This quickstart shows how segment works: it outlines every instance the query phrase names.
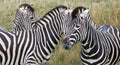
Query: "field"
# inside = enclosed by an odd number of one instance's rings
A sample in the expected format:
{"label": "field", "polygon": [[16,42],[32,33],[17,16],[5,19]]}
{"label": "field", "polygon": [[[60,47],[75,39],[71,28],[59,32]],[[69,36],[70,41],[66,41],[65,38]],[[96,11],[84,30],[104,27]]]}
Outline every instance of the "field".
{"label": "field", "polygon": [[[107,24],[115,26],[119,28],[120,30],[120,0],[7,0],[9,1],[4,0],[0,0],[0,26],[5,28],[9,30],[11,30],[13,28],[13,24],[12,22],[15,17],[15,13],[18,6],[22,3],[33,3],[33,7],[35,8],[36,15],[37,13],[39,17],[41,17],[50,10],[55,7],[61,5],[65,5],[71,8],[72,9],[73,9],[78,6],[84,6],[90,9],[90,13],[93,18],[93,19],[97,25],[98,26],[105,24]],[[61,40],[53,53],[53,54],[50,60],[47,64],[48,65],[81,65],[81,63],[79,55],[81,47],[80,43],[77,43],[72,49],[68,51],[62,48],[62,46],[61,41],[63,40],[61,37]],[[116,65],[120,65],[120,61],[119,63]]]}

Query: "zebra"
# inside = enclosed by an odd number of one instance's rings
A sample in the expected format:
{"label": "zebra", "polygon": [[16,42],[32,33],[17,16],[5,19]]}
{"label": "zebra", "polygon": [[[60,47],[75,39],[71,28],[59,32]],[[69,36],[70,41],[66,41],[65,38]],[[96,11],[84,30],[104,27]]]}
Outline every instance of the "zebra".
{"label": "zebra", "polygon": [[[0,49],[1,47],[0,52],[0,64],[5,65],[20,65],[20,62],[23,63],[23,61],[26,60],[26,59],[23,59],[23,57],[22,58],[22,59],[20,57],[23,56],[26,56],[27,59],[27,57],[28,56],[31,55],[27,53],[29,52],[30,54],[30,52],[32,53],[34,52],[30,50],[34,50],[33,49],[36,44],[32,44],[35,43],[36,43],[35,32],[34,34],[32,30],[31,32],[31,28],[33,28],[31,24],[32,22],[36,22],[39,21],[39,20],[35,13],[34,12],[34,8],[30,7],[32,6],[28,4],[21,4],[17,10],[16,13],[15,18],[13,22],[15,26],[14,30],[9,31],[5,29],[1,28],[0,29]],[[22,53],[27,50],[28,50],[26,53],[22,54]],[[26,47],[27,49],[23,48]],[[22,50],[24,49],[24,51],[21,51]],[[22,46],[23,45],[24,45],[26,46]],[[27,41],[25,41],[26,39]],[[29,45],[30,47],[28,47]],[[31,48],[29,49],[27,48]],[[21,31],[22,30],[24,31]],[[29,38],[30,37],[32,38]],[[28,37],[28,40],[27,39]],[[25,44],[26,42],[26,45]],[[20,60],[21,59],[21,62]]]}
{"label": "zebra", "polygon": [[64,33],[64,39],[62,43],[64,49],[69,50],[78,42],[81,42],[82,48],[80,55],[81,60],[84,65],[113,65],[117,63],[118,60],[119,62],[120,56],[120,30],[117,28],[110,25],[104,25],[98,28],[96,28],[96,24],[93,22],[92,18],[89,13],[89,9],[86,8],[82,6],[79,6],[75,8],[71,14],[72,19],[68,24],[68,25],[64,31],[65,35]]}
{"label": "zebra", "polygon": [[[28,4],[24,3],[26,4],[21,4],[16,11],[15,19],[13,21],[14,27],[13,31],[17,31],[30,29],[33,28],[32,25],[32,23],[37,21],[38,19],[39,21],[39,17],[35,14],[34,8],[29,4]],[[36,26],[34,25],[33,25],[34,27]]]}
{"label": "zebra", "polygon": [[58,6],[54,8],[47,13],[41,18],[40,17],[40,21],[34,23],[37,23],[34,25],[38,26],[36,28],[38,32],[36,35],[37,35],[37,39],[38,43],[37,41],[38,44],[36,48],[37,48],[35,51],[34,58],[36,58],[37,62],[44,64],[45,63],[48,61],[49,61],[50,57],[51,57],[52,53],[60,40],[61,37],[63,33],[65,27],[68,21],[69,22],[71,20],[70,15],[72,11],[72,9],[71,11],[68,7],[61,5],[63,6]]}
{"label": "zebra", "polygon": [[59,41],[63,31],[65,24],[62,23],[65,22],[66,22],[70,20],[71,18],[69,17],[71,12],[69,8],[65,6],[57,6],[47,13],[39,20],[35,22],[32,22],[31,25],[36,25],[36,28],[26,29],[27,30],[22,29],[24,30],[19,30],[14,33],[13,32],[5,31],[1,29],[0,30],[0,63],[3,65],[28,65],[43,64],[47,62],[50,58],[52,54],[53,51],[58,43],[58,41]]}

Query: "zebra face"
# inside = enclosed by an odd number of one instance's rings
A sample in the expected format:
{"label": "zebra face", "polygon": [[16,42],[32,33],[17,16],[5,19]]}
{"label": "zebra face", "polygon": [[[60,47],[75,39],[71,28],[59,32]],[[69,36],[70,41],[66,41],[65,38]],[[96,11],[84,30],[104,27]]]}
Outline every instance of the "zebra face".
{"label": "zebra face", "polygon": [[81,26],[77,26],[73,27],[73,31],[71,28],[72,32],[68,33],[70,35],[65,36],[65,37],[62,44],[64,46],[62,47],[68,50],[70,50],[75,44],[75,42],[76,44],[78,40],[79,41],[81,39],[82,35],[80,33],[79,35],[80,29]]}
{"label": "zebra face", "polygon": [[87,8],[81,7],[77,7],[77,8],[73,10],[72,15],[72,20],[69,22],[67,27],[65,28],[67,28],[65,32],[66,32],[64,36],[65,37],[63,41],[63,48],[67,49],[68,50],[72,48],[77,41],[83,41],[85,39],[87,30],[87,26],[86,23],[87,25],[86,17],[89,11],[90,10],[85,9]]}
{"label": "zebra face", "polygon": [[64,34],[65,34],[65,32],[67,28],[66,28],[68,23],[69,23],[70,20],[71,22],[71,16],[72,10],[68,9],[64,11],[62,15],[62,20],[63,22],[61,26],[61,33]]}
{"label": "zebra face", "polygon": [[14,25],[17,27],[23,27],[23,29],[27,29],[31,28],[32,24],[31,26],[31,23],[36,22],[39,20],[39,17],[35,14],[34,9],[30,6],[32,5],[26,4],[22,4],[22,6],[21,4],[17,10],[16,15],[14,21]]}

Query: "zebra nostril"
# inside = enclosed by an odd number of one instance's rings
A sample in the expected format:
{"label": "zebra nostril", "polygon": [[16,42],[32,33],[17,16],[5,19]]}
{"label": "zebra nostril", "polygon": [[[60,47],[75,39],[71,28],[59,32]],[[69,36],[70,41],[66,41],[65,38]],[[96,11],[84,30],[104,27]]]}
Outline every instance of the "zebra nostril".
{"label": "zebra nostril", "polygon": [[64,46],[65,49],[68,50],[69,50],[69,47],[68,46]]}
{"label": "zebra nostril", "polygon": [[69,44],[70,42],[69,38],[68,37],[63,40],[63,41],[65,44]]}
{"label": "zebra nostril", "polygon": [[65,32],[61,32],[62,36],[64,33]]}
{"label": "zebra nostril", "polygon": [[71,43],[70,42],[69,38],[66,38],[67,43]]}

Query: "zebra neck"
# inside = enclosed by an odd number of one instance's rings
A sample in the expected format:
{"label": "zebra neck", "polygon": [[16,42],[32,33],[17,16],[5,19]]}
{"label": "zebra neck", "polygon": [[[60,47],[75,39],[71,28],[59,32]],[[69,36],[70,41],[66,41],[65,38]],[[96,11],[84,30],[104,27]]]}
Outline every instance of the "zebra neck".
{"label": "zebra neck", "polygon": [[56,14],[54,15],[53,13],[49,13],[51,14],[45,15],[42,19],[41,17],[40,22],[37,22],[38,27],[39,27],[37,31],[37,47],[36,47],[34,55],[36,55],[35,58],[36,56],[36,60],[39,60],[37,61],[43,63],[49,60],[51,55],[51,54],[55,48],[58,43],[59,39],[60,41],[61,34],[60,36],[61,21],[63,20],[59,20],[62,18],[58,17],[60,16]]}
{"label": "zebra neck", "polygon": [[60,41],[60,36],[56,33],[55,33],[54,29],[51,28],[51,26],[47,26],[45,25],[39,30],[37,30],[37,44],[34,55],[36,55],[36,59],[39,63],[43,63],[49,60],[51,55],[51,54],[55,48],[58,43],[59,39]]}
{"label": "zebra neck", "polygon": [[96,46],[97,41],[95,40],[96,38],[96,30],[93,28],[89,28],[87,32],[86,37],[84,41],[82,41],[82,46],[85,52],[89,52],[94,48],[92,47]]}
{"label": "zebra neck", "polygon": [[50,45],[50,47],[54,49],[54,47],[58,44],[58,40],[59,41],[61,36],[57,34],[54,30],[51,29],[51,27],[44,26],[46,27],[42,26],[44,27],[39,30],[37,30],[37,40],[39,43],[40,45],[41,43],[45,46],[43,47],[46,47]]}
{"label": "zebra neck", "polygon": [[[42,39],[42,41],[44,40],[45,42],[42,42],[42,43],[46,44],[46,40],[48,43],[51,44],[51,43],[57,44],[61,36],[60,34],[60,29],[59,29],[61,25],[59,21],[55,21],[54,19],[53,21],[52,20],[48,20],[44,18],[42,19],[41,20],[39,23],[40,24],[40,28],[37,30],[38,31],[38,33],[40,35],[38,38]],[[51,21],[52,21],[52,22]],[[59,24],[59,25],[58,25]]]}

